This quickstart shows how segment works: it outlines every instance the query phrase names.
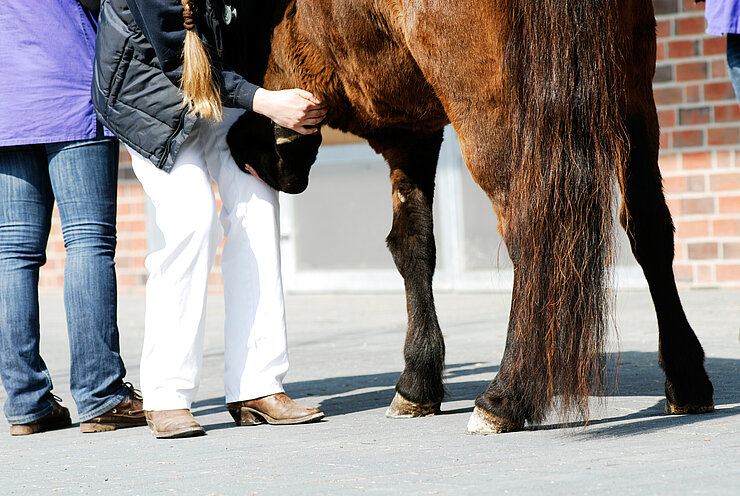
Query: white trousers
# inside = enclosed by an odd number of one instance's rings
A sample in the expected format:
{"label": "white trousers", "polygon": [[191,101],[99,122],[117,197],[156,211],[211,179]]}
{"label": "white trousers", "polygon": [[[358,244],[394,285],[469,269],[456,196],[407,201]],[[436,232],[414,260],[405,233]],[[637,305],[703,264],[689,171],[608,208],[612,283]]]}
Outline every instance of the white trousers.
{"label": "white trousers", "polygon": [[[146,411],[190,408],[199,386],[203,349],[207,285],[217,248],[225,235],[221,264],[224,282],[225,314],[225,402],[240,401],[283,392],[282,381],[288,369],[287,340],[280,261],[279,230],[279,209],[277,192],[260,181],[238,169],[226,144],[226,132],[242,111],[224,108],[224,119],[219,124],[200,119],[179,152],[171,173],[166,173],[130,149],[133,169],[156,209],[156,223],[164,235],[165,247],[149,255],[145,263],[149,273],[146,289],[145,335],[141,361],[141,387]],[[211,179],[218,185],[223,205],[219,222]]]}

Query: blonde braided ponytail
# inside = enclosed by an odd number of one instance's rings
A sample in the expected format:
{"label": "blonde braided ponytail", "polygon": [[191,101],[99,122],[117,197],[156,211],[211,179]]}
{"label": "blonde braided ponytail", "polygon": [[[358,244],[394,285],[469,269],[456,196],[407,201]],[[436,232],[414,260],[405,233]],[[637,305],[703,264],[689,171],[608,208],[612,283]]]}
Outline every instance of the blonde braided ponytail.
{"label": "blonde braided ponytail", "polygon": [[186,32],[183,51],[183,69],[180,86],[183,96],[182,107],[187,107],[189,111],[201,117],[216,121],[220,121],[222,117],[222,105],[218,87],[213,78],[211,62],[206,47],[194,29],[195,25],[193,17],[195,12],[192,0],[181,0],[184,10],[183,15]]}

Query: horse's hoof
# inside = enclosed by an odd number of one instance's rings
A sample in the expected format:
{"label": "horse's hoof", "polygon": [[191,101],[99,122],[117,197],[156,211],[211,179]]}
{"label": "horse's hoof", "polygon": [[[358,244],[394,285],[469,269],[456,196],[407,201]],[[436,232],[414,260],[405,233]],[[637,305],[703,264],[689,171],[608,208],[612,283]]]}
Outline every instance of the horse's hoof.
{"label": "horse's hoof", "polygon": [[485,411],[476,406],[468,423],[467,430],[467,434],[484,434],[482,435],[503,433],[517,431],[523,429],[523,422],[516,422],[505,419]]}
{"label": "horse's hoof", "polygon": [[386,417],[393,418],[402,418],[423,417],[432,416],[440,413],[440,408],[441,402],[426,404],[420,404],[409,401],[403,398],[397,391],[386,413]]}
{"label": "horse's hoof", "polygon": [[715,407],[713,402],[708,405],[676,405],[667,400],[666,399],[665,409],[665,413],[669,415],[698,414],[708,413],[714,411]]}

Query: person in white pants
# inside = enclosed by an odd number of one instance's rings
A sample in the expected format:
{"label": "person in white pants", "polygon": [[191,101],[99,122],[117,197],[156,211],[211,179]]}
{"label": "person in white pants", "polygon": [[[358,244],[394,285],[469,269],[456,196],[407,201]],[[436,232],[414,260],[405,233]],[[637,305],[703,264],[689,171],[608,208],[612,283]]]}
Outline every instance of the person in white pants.
{"label": "person in white pants", "polygon": [[[259,423],[300,423],[317,420],[324,415],[316,409],[297,405],[283,394],[282,380],[288,369],[286,326],[280,261],[278,193],[254,177],[241,171],[234,162],[225,139],[229,128],[243,111],[225,108],[222,123],[200,119],[181,148],[171,171],[167,174],[130,148],[133,170],[156,209],[156,224],[164,235],[165,247],[147,256],[146,266],[150,274],[146,289],[145,337],[141,361],[142,393],[146,412],[189,410],[198,389],[202,359],[208,279],[219,244],[226,235],[221,262],[224,284],[225,312],[225,397],[230,411],[239,425]],[[219,220],[211,180],[217,184],[223,202]],[[288,402],[294,403],[287,416],[279,413],[270,400],[280,409]]]}
{"label": "person in white pants", "polygon": [[[99,118],[130,149],[134,171],[156,208],[156,222],[165,237],[165,248],[151,254],[145,262],[149,272],[141,377],[146,422],[157,438],[191,437],[206,433],[189,411],[199,385],[202,360],[208,276],[221,240],[226,237],[222,260],[226,314],[225,331],[225,388],[227,408],[237,425],[305,423],[324,417],[318,409],[300,405],[284,394],[282,382],[288,368],[285,314],[281,279],[277,192],[240,168],[251,171],[249,164],[235,164],[225,140],[229,128],[244,110],[264,115],[275,123],[303,134],[313,134],[326,115],[326,107],[312,94],[297,88],[279,91],[266,90],[248,81],[221,60],[227,31],[234,28],[208,0],[110,0],[101,4],[92,96]],[[217,183],[223,203],[219,223],[212,181]],[[249,11],[269,16],[271,8]]]}

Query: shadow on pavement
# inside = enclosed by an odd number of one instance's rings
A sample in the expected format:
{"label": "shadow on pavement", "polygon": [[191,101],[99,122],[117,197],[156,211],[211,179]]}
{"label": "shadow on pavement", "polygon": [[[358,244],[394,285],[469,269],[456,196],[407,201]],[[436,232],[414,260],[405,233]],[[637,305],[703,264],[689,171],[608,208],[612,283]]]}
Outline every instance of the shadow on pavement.
{"label": "shadow on pavement", "polygon": [[[620,354],[616,353],[608,353],[607,360],[609,373],[607,380],[607,397],[636,396],[663,396],[665,377],[658,364],[658,357],[657,352],[642,352],[628,351]],[[716,405],[731,404],[740,402],[740,359],[716,358],[710,357],[705,359],[705,368],[714,387],[714,400]],[[614,367],[619,362],[619,368]]]}
{"label": "shadow on pavement", "polygon": [[[582,432],[583,437],[587,439],[598,437],[622,437],[646,434],[680,426],[684,426],[706,421],[713,421],[740,414],[740,406],[727,407],[723,408],[721,406],[713,412],[704,414],[690,415],[664,415],[665,400],[661,400],[654,406],[633,414],[594,421],[589,424],[598,427]],[[635,420],[630,422],[614,424],[614,421]],[[600,426],[600,424],[613,424],[609,425]]]}
{"label": "shadow on pavement", "polygon": [[[286,392],[292,397],[297,398],[309,396],[332,396],[321,402],[319,407],[325,412],[327,416],[348,414],[388,407],[395,393],[395,388],[400,372],[340,377],[286,384]],[[447,382],[446,402],[473,398],[490,383],[490,379],[464,382],[449,382],[457,378],[480,374],[492,378],[499,367],[476,363],[447,364],[445,375]],[[443,409],[442,414],[458,412],[448,412]],[[373,389],[370,391],[361,391],[365,389]]]}
{"label": "shadow on pavement", "polygon": [[[582,433],[587,436],[628,436],[740,414],[740,406],[721,407],[740,402],[740,359],[706,358],[705,365],[714,386],[716,411],[708,414],[698,415],[666,416],[664,412],[665,399],[661,399],[652,406],[630,414],[589,421],[588,426],[598,426]],[[401,372],[388,372],[376,374],[336,377],[285,384],[286,393],[295,399],[317,396],[326,397],[319,406],[329,417],[385,408],[389,405],[395,393],[395,384]],[[608,405],[609,398],[639,396],[663,396],[664,375],[658,364],[657,352],[639,352],[629,351],[622,353],[609,353],[607,357],[608,369],[606,400]],[[498,366],[478,363],[459,363],[446,365],[447,391],[445,402],[472,400],[486,388],[498,370]],[[192,407],[194,415],[199,416],[225,411],[223,396],[195,402]],[[544,430],[586,426],[585,420],[532,426],[527,426],[525,430]],[[444,410],[444,402],[442,414],[469,413],[473,407]],[[230,427],[232,422],[208,426],[209,430]],[[459,382],[457,378],[482,375],[482,379]]]}

